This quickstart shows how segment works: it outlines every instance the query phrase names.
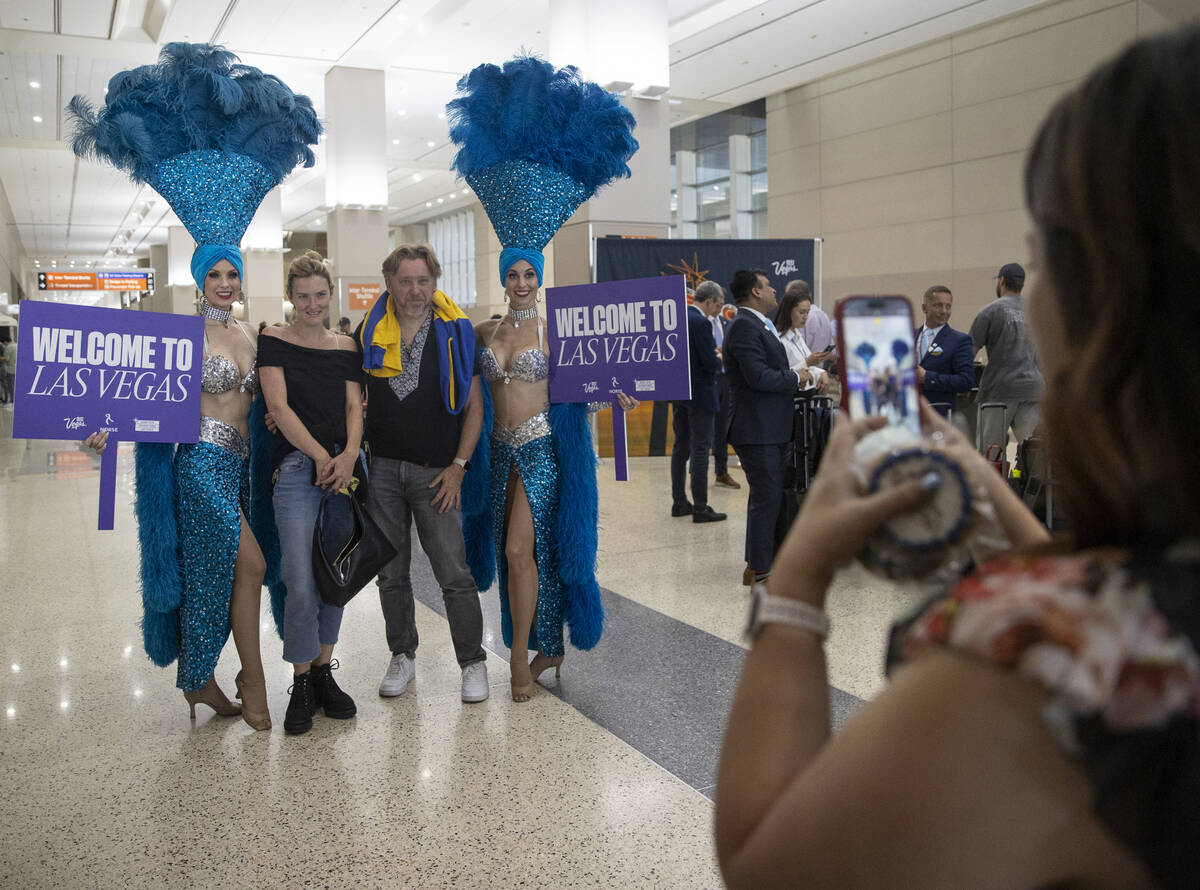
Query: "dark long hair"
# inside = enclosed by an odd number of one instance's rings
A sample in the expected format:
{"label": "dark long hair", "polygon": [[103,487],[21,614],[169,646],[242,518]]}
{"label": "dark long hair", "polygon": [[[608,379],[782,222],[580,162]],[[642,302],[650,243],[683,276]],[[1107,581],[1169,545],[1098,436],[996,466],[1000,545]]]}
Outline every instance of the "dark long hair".
{"label": "dark long hair", "polygon": [[1026,201],[1041,238],[1046,287],[1038,289],[1055,302],[1067,354],[1054,363],[1064,369],[1047,381],[1044,414],[1061,490],[1079,545],[1161,546],[1178,537],[1200,533],[1200,478],[1195,448],[1200,427],[1200,26],[1137,42],[1092,73],[1082,85],[1059,101],[1038,131],[1025,171]]}
{"label": "dark long hair", "polygon": [[793,310],[800,301],[811,301],[811,297],[807,294],[802,294],[797,291],[793,291],[785,294],[777,308],[773,321],[775,328],[781,335],[787,332],[791,327],[791,316]]}

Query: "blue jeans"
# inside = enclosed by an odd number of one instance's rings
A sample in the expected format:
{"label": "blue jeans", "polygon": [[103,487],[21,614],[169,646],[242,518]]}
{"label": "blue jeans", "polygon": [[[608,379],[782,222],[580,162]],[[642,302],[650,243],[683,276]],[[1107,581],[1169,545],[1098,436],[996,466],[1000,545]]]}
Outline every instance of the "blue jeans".
{"label": "blue jeans", "polygon": [[321,645],[336,645],[344,609],[323,602],[317,589],[312,569],[312,544],[314,524],[325,491],[312,484],[314,462],[301,451],[293,451],[283,459],[273,493],[273,500],[281,550],[281,574],[287,590],[284,606],[284,634],[283,659],[294,664],[310,663],[319,655]]}
{"label": "blue jeans", "polygon": [[388,644],[393,655],[402,654],[415,657],[418,641],[411,574],[411,526],[415,522],[421,545],[430,562],[435,579],[441,589],[451,636],[459,665],[463,667],[487,658],[482,645],[483,622],[479,594],[467,564],[460,508],[441,513],[432,501],[438,489],[428,487],[443,468],[426,467],[410,462],[376,456],[370,460],[367,508],[399,553],[379,572],[378,585]]}

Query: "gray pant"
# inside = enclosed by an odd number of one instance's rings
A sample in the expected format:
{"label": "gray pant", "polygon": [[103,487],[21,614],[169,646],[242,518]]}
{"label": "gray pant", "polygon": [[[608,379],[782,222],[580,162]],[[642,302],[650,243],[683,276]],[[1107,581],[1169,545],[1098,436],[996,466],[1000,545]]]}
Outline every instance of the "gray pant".
{"label": "gray pant", "polygon": [[1040,420],[1039,403],[1035,401],[1007,401],[990,399],[980,404],[1005,404],[1003,413],[994,407],[979,411],[977,439],[978,450],[986,455],[989,445],[1003,445],[1008,431],[1011,428],[1018,443],[1032,437]]}
{"label": "gray pant", "polygon": [[432,501],[438,489],[428,487],[443,468],[431,468],[400,460],[374,456],[370,462],[368,504],[372,515],[398,551],[397,556],[380,571],[378,583],[389,648],[393,654],[405,654],[414,658],[418,643],[411,575],[411,525],[415,521],[420,543],[431,564],[434,576],[442,590],[447,618],[459,666],[485,660],[486,655],[481,645],[483,624],[479,595],[466,561],[460,508],[441,513]]}

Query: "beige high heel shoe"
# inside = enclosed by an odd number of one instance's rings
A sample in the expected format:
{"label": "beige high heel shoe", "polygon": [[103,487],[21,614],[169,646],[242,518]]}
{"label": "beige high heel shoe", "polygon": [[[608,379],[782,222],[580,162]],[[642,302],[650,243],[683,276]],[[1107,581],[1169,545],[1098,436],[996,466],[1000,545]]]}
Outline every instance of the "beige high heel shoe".
{"label": "beige high heel shoe", "polygon": [[210,676],[204,686],[197,690],[183,693],[186,700],[190,707],[190,717],[195,719],[195,704],[204,704],[210,707],[218,716],[237,716],[243,712],[241,706],[230,701],[216,683],[214,677]]}
{"label": "beige high heel shoe", "polygon": [[[263,731],[271,729],[272,725],[267,704],[265,680],[254,683],[243,681],[243,675],[241,669],[235,677],[236,697],[243,702],[241,713],[244,721],[256,731]],[[261,707],[251,708],[243,692],[250,692],[256,700],[255,705],[261,703]]]}
{"label": "beige high heel shoe", "polygon": [[[555,668],[555,675],[556,679],[560,679],[561,675],[561,666],[564,660],[564,656],[550,657],[546,656],[542,653],[538,652],[530,663],[530,668],[532,681],[536,683],[537,680],[543,672],[551,667]],[[539,659],[543,660],[539,667]]]}

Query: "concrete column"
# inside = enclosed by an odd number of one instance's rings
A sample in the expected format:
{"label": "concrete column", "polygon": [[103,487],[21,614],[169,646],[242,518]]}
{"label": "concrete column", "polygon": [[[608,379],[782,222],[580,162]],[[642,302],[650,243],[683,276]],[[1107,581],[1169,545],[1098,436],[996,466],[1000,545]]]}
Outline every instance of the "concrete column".
{"label": "concrete column", "polygon": [[168,227],[167,258],[167,275],[163,280],[163,298],[159,303],[161,311],[179,314],[194,314],[196,310],[197,290],[190,271],[190,261],[196,245],[184,226]]}
{"label": "concrete column", "polygon": [[592,280],[593,268],[592,239],[612,234],[668,238],[670,222],[670,134],[667,102],[655,99],[627,98],[626,103],[639,122],[634,133],[639,142],[639,149],[630,162],[631,178],[617,180],[579,208],[554,237],[554,278],[558,285],[587,283]]}
{"label": "concrete column", "polygon": [[752,194],[750,170],[751,166],[750,136],[742,134],[733,134],[728,139],[730,166],[730,186],[728,198],[729,205],[731,238],[749,238],[752,234],[751,212],[752,208]]}
{"label": "concrete column", "polygon": [[630,162],[633,178],[617,180],[581,207],[554,237],[553,278],[558,285],[585,283],[592,280],[592,239],[610,234],[668,237],[670,222],[670,150],[669,117],[665,94],[669,79],[667,0],[558,0],[550,6],[549,35],[549,58],[556,65],[575,64],[586,78],[619,91],[629,91],[624,101],[637,120],[636,137],[641,147]]}
{"label": "concrete column", "polygon": [[257,325],[261,320],[271,324],[284,320],[284,290],[285,282],[283,264],[281,193],[277,187],[271,191],[262,202],[243,237],[241,245],[244,261],[245,320]]}
{"label": "concrete column", "polygon": [[329,252],[338,293],[331,315],[350,317],[354,326],[364,316],[366,307],[350,305],[351,285],[383,287],[380,265],[391,249],[387,223],[388,190],[386,160],[387,154],[385,80],[383,70],[334,67],[325,76],[326,119],[326,178],[327,228]]}
{"label": "concrete column", "polygon": [[675,224],[677,237],[689,239],[698,237],[699,202],[696,185],[696,152],[692,150],[680,150],[675,153],[676,177],[676,203]]}
{"label": "concrete column", "polygon": [[139,308],[144,311],[164,312],[168,310],[170,288],[168,270],[168,245],[151,245],[149,267],[155,271],[156,289],[154,294],[140,302]]}

